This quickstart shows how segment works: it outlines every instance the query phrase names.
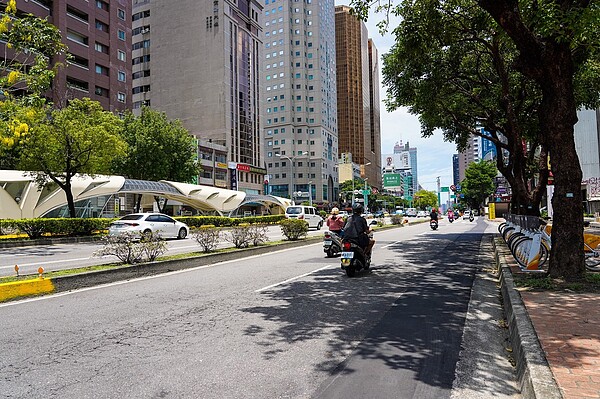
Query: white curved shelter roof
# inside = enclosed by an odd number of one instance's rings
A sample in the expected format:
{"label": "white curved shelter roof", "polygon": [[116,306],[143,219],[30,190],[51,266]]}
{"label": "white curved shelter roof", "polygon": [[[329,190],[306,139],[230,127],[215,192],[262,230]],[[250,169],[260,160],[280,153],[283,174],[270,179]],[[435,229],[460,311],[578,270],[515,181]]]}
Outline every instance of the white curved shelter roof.
{"label": "white curved shelter roof", "polygon": [[[181,202],[203,211],[216,211],[222,214],[230,213],[243,204],[252,202],[245,192],[231,190],[208,186],[166,181],[157,182],[127,179],[121,176],[97,175],[93,177],[86,175],[78,175],[71,180],[74,200],[79,201],[99,196],[112,195],[119,193],[136,193],[153,194]],[[50,181],[40,187],[35,183],[33,174],[27,172],[14,170],[0,170],[0,219],[34,218],[43,216],[49,212],[67,204],[66,193],[54,183]],[[288,199],[271,196],[261,196],[261,202],[271,202],[285,209],[291,203]]]}

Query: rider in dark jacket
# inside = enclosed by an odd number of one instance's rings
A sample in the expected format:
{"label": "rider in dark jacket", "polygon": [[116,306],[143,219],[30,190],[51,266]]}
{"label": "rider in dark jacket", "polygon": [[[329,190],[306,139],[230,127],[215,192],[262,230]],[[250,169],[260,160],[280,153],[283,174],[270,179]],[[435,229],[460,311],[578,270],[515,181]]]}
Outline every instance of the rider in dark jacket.
{"label": "rider in dark jacket", "polygon": [[355,203],[352,207],[353,214],[348,218],[344,227],[344,239],[353,241],[363,248],[366,256],[370,256],[375,240],[371,239],[368,235],[371,231],[365,219],[362,215],[364,209],[361,203]]}
{"label": "rider in dark jacket", "polygon": [[431,220],[435,220],[437,223],[438,219],[438,214],[436,210],[434,209],[433,208],[430,214],[430,216]]}

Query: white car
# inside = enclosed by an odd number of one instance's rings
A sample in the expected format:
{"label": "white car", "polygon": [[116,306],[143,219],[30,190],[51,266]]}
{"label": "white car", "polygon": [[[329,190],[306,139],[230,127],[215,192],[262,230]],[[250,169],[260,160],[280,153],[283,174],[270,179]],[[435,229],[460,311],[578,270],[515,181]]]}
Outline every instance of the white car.
{"label": "white car", "polygon": [[167,215],[156,213],[137,213],[127,215],[110,224],[109,229],[109,235],[119,235],[127,232],[132,233],[139,233],[143,235],[151,234],[158,234],[164,238],[175,238],[182,239],[186,238],[189,233],[189,228],[185,223],[179,222]]}
{"label": "white car", "polygon": [[427,213],[424,211],[418,211],[417,215],[418,219],[420,217],[427,217]]}
{"label": "white car", "polygon": [[293,205],[286,208],[285,217],[289,219],[298,219],[305,220],[310,228],[316,228],[318,231],[323,225],[323,220],[315,208],[311,206]]}

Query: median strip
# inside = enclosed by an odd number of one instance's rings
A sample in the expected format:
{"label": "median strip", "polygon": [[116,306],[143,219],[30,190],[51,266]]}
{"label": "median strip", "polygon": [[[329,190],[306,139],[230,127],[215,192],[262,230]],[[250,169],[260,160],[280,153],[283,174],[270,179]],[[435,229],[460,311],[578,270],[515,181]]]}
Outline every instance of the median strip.
{"label": "median strip", "polygon": [[53,293],[55,291],[55,287],[51,279],[40,278],[28,280],[11,282],[0,284],[0,302],[2,302],[16,298]]}

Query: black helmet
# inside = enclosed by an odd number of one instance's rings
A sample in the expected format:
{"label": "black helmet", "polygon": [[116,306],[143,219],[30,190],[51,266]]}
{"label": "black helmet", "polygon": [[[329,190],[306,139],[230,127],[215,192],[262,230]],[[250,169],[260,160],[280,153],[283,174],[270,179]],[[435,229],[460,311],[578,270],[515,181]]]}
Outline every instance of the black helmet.
{"label": "black helmet", "polygon": [[354,214],[358,214],[358,215],[362,214],[364,209],[362,204],[360,203],[354,203],[352,206],[352,210]]}

